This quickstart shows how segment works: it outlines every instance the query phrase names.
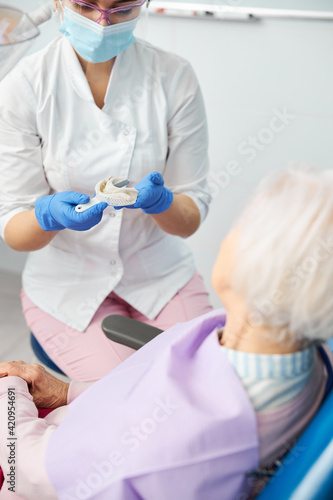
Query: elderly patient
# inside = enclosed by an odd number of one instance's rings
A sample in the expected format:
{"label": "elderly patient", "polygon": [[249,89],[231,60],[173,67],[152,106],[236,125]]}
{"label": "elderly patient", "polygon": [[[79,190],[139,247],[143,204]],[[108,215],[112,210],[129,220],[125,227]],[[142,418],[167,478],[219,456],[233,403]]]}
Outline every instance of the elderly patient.
{"label": "elderly patient", "polygon": [[[0,363],[0,430],[1,434],[0,459],[5,478],[0,498],[53,499],[125,499],[226,500],[247,499],[253,492],[253,472],[260,467],[270,467],[283,455],[316,413],[324,398],[331,362],[324,340],[333,334],[333,171],[311,169],[289,168],[271,174],[263,181],[254,197],[222,244],[212,275],[212,283],[225,308],[185,323],[178,324],[160,335],[95,384],[66,383],[57,379],[36,364],[29,365],[21,361]],[[38,418],[37,408],[55,409],[45,419]],[[16,425],[13,431],[8,415],[13,406]]]}

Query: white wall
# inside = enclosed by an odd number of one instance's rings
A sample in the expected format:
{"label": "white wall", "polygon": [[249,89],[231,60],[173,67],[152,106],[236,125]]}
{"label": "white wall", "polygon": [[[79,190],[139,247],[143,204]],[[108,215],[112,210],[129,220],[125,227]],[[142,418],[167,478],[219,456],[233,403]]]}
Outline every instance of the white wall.
{"label": "white wall", "polygon": [[[165,49],[179,54],[191,61],[199,78],[206,104],[210,133],[211,181],[214,197],[209,217],[197,233],[188,240],[195,254],[197,265],[210,289],[210,272],[221,241],[261,177],[269,170],[282,167],[289,161],[311,162],[320,166],[332,168],[333,118],[333,48],[333,22],[263,20],[259,22],[249,23],[225,22],[196,19],[159,18],[150,16],[147,40]],[[0,267],[21,270],[23,258],[10,251],[5,252],[3,243],[0,247]],[[34,50],[44,45],[57,30],[49,26],[42,28],[42,35],[35,45]],[[271,132],[266,129],[278,124],[271,121],[276,113],[285,113],[293,117],[280,122],[281,132]],[[252,138],[258,138],[260,151],[252,148],[252,155],[246,143]],[[27,0],[11,0],[11,4],[26,9]],[[325,10],[333,10],[333,5],[322,0],[321,4]],[[317,0],[307,0],[308,8],[319,6]],[[39,1],[29,0],[29,10],[39,5]],[[217,298],[211,290],[212,301],[215,308],[219,306]],[[228,177],[228,169],[233,165],[235,175]]]}
{"label": "white wall", "polygon": [[[333,66],[331,62],[333,53],[333,23],[324,22],[286,21],[266,21],[250,24],[197,20],[157,19],[150,19],[149,40],[164,48],[178,53],[191,61],[198,75],[204,93],[210,130],[210,152],[214,192],[215,196],[208,219],[198,233],[189,240],[195,254],[198,266],[207,281],[221,240],[257,182],[268,170],[281,167],[291,160],[310,162],[323,167],[332,167],[333,111]],[[294,117],[281,133],[275,133],[272,140],[253,156],[240,154],[239,148],[252,136],[269,140],[268,132],[262,130],[269,125],[275,109],[282,112],[285,108]],[[241,173],[228,179],[224,174],[232,160],[236,162]],[[214,306],[219,304],[213,294]]]}

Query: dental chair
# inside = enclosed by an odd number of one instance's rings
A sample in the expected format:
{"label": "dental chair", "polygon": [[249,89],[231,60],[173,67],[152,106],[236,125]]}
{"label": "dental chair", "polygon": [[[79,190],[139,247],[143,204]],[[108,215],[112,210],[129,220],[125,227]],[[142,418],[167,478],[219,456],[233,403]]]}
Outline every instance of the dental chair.
{"label": "dental chair", "polygon": [[[330,376],[326,398],[318,413],[304,432],[281,462],[263,490],[256,498],[260,500],[333,500],[333,378]],[[105,318],[102,323],[102,328],[105,334],[109,339],[133,348],[137,350],[162,332],[158,329],[126,317],[114,315]],[[329,345],[333,351],[333,340]]]}
{"label": "dental chair", "polygon": [[[158,335],[162,330],[151,326],[136,320],[118,315],[113,315],[105,318],[102,323],[102,329],[108,338],[137,350]],[[52,360],[41,346],[31,331],[30,341],[32,349],[38,360],[50,369],[62,375],[66,375],[62,371]]]}
{"label": "dental chair", "polygon": [[35,355],[41,363],[48,367],[50,369],[62,375],[65,375],[59,367],[54,363],[41,346],[31,331],[30,338],[30,343],[33,351]]}
{"label": "dental chair", "polygon": [[[265,487],[255,499],[260,500],[333,500],[333,376],[330,376],[326,397],[322,406],[310,424],[286,455],[273,473],[269,471],[266,475],[271,477]],[[103,332],[109,339],[137,350],[141,348],[148,342],[160,334],[162,330],[145,324],[133,319],[117,315],[113,315],[105,318],[102,323]],[[32,346],[36,355],[43,363],[62,374],[60,369],[52,362],[32,335]],[[333,351],[333,339],[328,343]],[[48,364],[50,360],[52,367]],[[259,473],[265,475],[264,471]]]}

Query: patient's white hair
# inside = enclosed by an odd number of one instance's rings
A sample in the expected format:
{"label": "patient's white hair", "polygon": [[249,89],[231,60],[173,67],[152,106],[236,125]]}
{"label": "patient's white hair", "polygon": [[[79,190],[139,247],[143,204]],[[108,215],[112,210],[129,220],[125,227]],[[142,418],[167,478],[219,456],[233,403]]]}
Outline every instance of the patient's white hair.
{"label": "patient's white hair", "polygon": [[261,182],[253,200],[245,210],[238,222],[240,238],[233,282],[234,288],[246,298],[250,309],[250,320],[255,324],[268,326],[281,332],[277,340],[281,340],[288,331],[292,339],[315,341],[333,336],[333,170],[323,170],[307,166],[292,166],[270,174]]}

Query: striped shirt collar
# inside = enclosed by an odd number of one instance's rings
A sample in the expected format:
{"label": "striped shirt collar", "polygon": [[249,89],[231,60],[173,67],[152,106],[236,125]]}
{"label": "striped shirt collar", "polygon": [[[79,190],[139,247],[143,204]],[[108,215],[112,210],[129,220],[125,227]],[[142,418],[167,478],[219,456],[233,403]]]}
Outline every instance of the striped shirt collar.
{"label": "striped shirt collar", "polygon": [[241,379],[249,378],[254,379],[264,379],[268,378],[281,379],[287,379],[304,374],[312,370],[315,358],[315,350],[314,346],[302,351],[286,354],[260,354],[234,350],[221,345],[221,348],[229,361],[234,367]]}

